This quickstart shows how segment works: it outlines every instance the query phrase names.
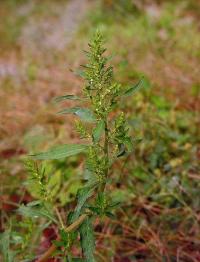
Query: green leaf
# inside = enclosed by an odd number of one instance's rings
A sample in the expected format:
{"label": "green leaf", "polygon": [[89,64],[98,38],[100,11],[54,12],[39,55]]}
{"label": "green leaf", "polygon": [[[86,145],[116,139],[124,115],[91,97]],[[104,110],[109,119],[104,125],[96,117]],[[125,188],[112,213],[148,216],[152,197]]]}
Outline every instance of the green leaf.
{"label": "green leaf", "polygon": [[133,144],[131,138],[130,137],[126,137],[123,139],[123,143],[124,143],[126,147],[128,152],[132,152],[133,148]]}
{"label": "green leaf", "polygon": [[120,157],[125,155],[126,151],[125,145],[123,144],[121,144],[117,147],[119,147],[119,153],[118,151],[117,157]]}
{"label": "green leaf", "polygon": [[80,119],[81,119],[86,122],[95,122],[96,120],[95,116],[94,115],[90,110],[91,109],[85,108],[75,107],[73,108],[65,109],[57,113],[60,114],[68,114],[72,113],[80,117]]}
{"label": "green leaf", "polygon": [[105,215],[110,218],[112,219],[116,219],[116,216],[112,213],[108,211],[104,213],[106,214]]}
{"label": "green leaf", "polygon": [[93,132],[93,136],[94,142],[98,142],[100,139],[103,132],[105,128],[105,122],[102,120],[98,122],[96,127],[94,128]]}
{"label": "green leaf", "polygon": [[70,108],[64,109],[58,112],[58,114],[68,114],[73,113],[71,114],[76,114],[76,111],[77,113],[79,109],[80,111],[80,107],[72,107],[74,108]]}
{"label": "green leaf", "polygon": [[98,215],[102,214],[101,213],[101,209],[99,207],[89,206],[87,207],[94,213]]}
{"label": "green leaf", "polygon": [[92,224],[92,220],[89,216],[83,223],[80,228],[81,245],[84,256],[86,262],[95,262],[94,254],[95,248],[95,242],[93,228]]}
{"label": "green leaf", "polygon": [[134,85],[124,92],[124,96],[129,96],[133,94],[140,89],[143,85],[143,77],[138,83]]}
{"label": "green leaf", "polygon": [[151,180],[150,176],[146,173],[148,172],[145,172],[142,168],[138,167],[134,169],[132,173],[132,175],[142,181],[147,182],[149,180]]}
{"label": "green leaf", "polygon": [[0,250],[3,256],[3,261],[8,262],[13,262],[15,261],[14,258],[16,254],[16,252],[11,251],[10,248],[11,233],[10,230],[8,230],[0,234]]}
{"label": "green leaf", "polygon": [[22,215],[26,217],[34,218],[43,217],[47,218],[57,224],[57,220],[54,217],[52,213],[43,206],[38,207],[34,207],[22,205],[22,206],[19,207],[17,211]]}
{"label": "green leaf", "polygon": [[31,155],[34,159],[41,160],[51,160],[63,158],[75,155],[85,151],[87,149],[87,145],[79,144],[64,144],[66,145],[62,145],[51,148],[49,151],[38,153]]}
{"label": "green leaf", "polygon": [[77,197],[77,202],[78,202],[74,212],[72,216],[72,221],[70,222],[73,222],[80,216],[81,212],[82,209],[84,205],[87,200],[87,199],[91,197],[94,191],[95,187],[96,186],[91,186],[93,187],[84,187],[78,190]]}
{"label": "green leaf", "polygon": [[49,179],[47,187],[49,192],[50,192],[50,194],[52,198],[56,198],[56,197],[58,194],[60,190],[61,184],[61,180],[62,182],[61,177],[62,177],[61,170],[57,170],[54,174],[53,173]]}
{"label": "green leaf", "polygon": [[35,201],[30,202],[26,205],[30,207],[41,205],[39,204],[43,203],[39,200],[35,200]]}
{"label": "green leaf", "polygon": [[82,99],[75,95],[65,95],[63,96],[59,96],[55,98],[54,99],[53,101],[57,103],[58,102],[60,102],[66,100],[80,100]]}

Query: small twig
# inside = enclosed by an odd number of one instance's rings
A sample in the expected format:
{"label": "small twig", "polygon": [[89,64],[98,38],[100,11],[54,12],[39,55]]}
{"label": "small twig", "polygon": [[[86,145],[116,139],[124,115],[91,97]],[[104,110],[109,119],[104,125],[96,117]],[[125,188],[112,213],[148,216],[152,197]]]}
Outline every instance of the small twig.
{"label": "small twig", "polygon": [[[64,229],[66,233],[72,232],[73,231],[77,229],[83,222],[88,216],[90,214],[84,214],[82,215],[73,223],[66,228]],[[47,261],[48,258],[52,256],[53,252],[55,252],[57,248],[57,246],[53,244],[52,244],[50,248],[36,261],[39,262],[43,262]],[[61,239],[60,238],[59,236],[57,240]]]}
{"label": "small twig", "polygon": [[55,211],[56,213],[62,228],[66,227],[64,225],[64,223],[61,216],[59,211],[57,207],[56,206]]}

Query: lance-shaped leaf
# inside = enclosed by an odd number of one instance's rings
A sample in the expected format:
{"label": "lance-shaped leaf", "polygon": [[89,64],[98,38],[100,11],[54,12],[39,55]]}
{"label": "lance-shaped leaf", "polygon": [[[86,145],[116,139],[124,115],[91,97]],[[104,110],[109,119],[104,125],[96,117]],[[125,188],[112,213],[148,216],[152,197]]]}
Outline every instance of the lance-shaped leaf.
{"label": "lance-shaped leaf", "polygon": [[98,122],[96,127],[94,128],[93,132],[93,136],[94,142],[98,142],[101,137],[102,134],[105,128],[105,122],[102,120]]}
{"label": "lance-shaped leaf", "polygon": [[65,95],[63,96],[59,96],[57,97],[52,101],[56,102],[60,102],[66,100],[83,100],[81,98],[75,95]]}
{"label": "lance-shaped leaf", "polygon": [[86,262],[95,262],[94,254],[95,248],[95,244],[94,233],[92,223],[92,218],[88,217],[83,223],[80,228],[81,245],[84,257]]}
{"label": "lance-shaped leaf", "polygon": [[81,119],[86,122],[92,122],[96,121],[96,119],[93,113],[87,108],[74,107],[74,108],[65,109],[57,113],[60,114],[68,114],[72,113],[80,117],[80,119]]}
{"label": "lance-shaped leaf", "polygon": [[17,212],[26,217],[34,218],[43,217],[47,218],[51,221],[57,224],[57,221],[50,210],[49,210],[43,206],[34,206],[34,207],[22,205],[22,207],[21,205],[17,211]]}
{"label": "lance-shaped leaf", "polygon": [[63,158],[75,155],[80,153],[86,151],[88,147],[87,145],[79,144],[66,144],[58,146],[52,148],[49,150],[45,152],[37,153],[33,155],[31,155],[34,159],[41,160],[51,160]]}
{"label": "lance-shaped leaf", "polygon": [[122,156],[126,153],[126,149],[124,144],[120,144],[119,146],[118,144],[119,150],[119,151],[117,155],[117,157],[121,157]]}
{"label": "lance-shaped leaf", "polygon": [[17,251],[15,251],[11,250],[10,246],[11,242],[11,234],[10,230],[8,230],[4,231],[4,232],[0,234],[0,249],[2,257],[1,256],[2,260],[1,261],[9,262],[13,262],[17,260],[15,260],[15,256],[17,253]]}
{"label": "lance-shaped leaf", "polygon": [[81,211],[88,198],[90,198],[92,195],[94,191],[95,187],[96,186],[90,186],[92,187],[87,186],[89,187],[84,187],[78,190],[77,197],[77,202],[78,202],[74,212],[73,213],[72,217],[70,222],[73,222],[78,218],[81,213]]}
{"label": "lance-shaped leaf", "polygon": [[143,85],[143,77],[140,81],[125,91],[123,95],[125,96],[129,96],[133,94],[140,89]]}

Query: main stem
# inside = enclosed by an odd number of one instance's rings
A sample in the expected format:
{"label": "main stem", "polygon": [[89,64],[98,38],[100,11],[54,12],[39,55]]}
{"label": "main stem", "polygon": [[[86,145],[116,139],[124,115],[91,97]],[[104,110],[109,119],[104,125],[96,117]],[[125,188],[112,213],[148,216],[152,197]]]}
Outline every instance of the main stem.
{"label": "main stem", "polygon": [[109,148],[108,139],[108,121],[106,116],[105,121],[105,135],[104,148],[104,152],[106,160],[106,166],[105,177],[107,177],[108,173],[108,164],[109,158],[108,153],[109,155],[108,148],[109,150],[108,146]]}
{"label": "main stem", "polygon": [[[104,132],[105,136],[104,145],[104,156],[106,160],[106,169],[104,175],[105,176],[104,179],[106,179],[108,175],[109,167],[108,169],[109,153],[108,132],[108,124],[107,115],[104,120],[105,127]],[[103,193],[105,189],[106,183],[104,180],[103,183],[100,185],[99,190],[100,193]]]}

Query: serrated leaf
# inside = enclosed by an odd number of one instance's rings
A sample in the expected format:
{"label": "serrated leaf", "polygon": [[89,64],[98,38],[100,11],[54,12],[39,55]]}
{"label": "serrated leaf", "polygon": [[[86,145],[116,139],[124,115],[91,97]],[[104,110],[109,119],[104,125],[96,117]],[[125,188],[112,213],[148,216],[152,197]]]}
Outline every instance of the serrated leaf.
{"label": "serrated leaf", "polygon": [[92,187],[84,187],[78,190],[77,197],[77,205],[73,213],[71,220],[73,220],[70,222],[73,222],[80,216],[81,212],[82,209],[84,205],[87,200],[87,199],[91,197],[94,191],[95,187],[94,186]]}
{"label": "serrated leaf", "polygon": [[94,128],[93,132],[93,136],[94,142],[98,142],[100,139],[103,132],[105,128],[105,122],[102,120],[98,122],[96,127]]}
{"label": "serrated leaf", "polygon": [[124,96],[129,96],[133,94],[140,89],[143,85],[143,77],[139,82],[134,85],[124,92]]}
{"label": "serrated leaf", "polygon": [[72,108],[68,108],[63,110],[57,113],[60,114],[68,114],[72,113],[80,117],[80,119],[86,122],[95,122],[96,120],[95,116],[94,115],[90,110],[91,109],[85,108],[76,107]]}
{"label": "serrated leaf", "polygon": [[53,101],[57,103],[58,102],[64,101],[67,100],[80,100],[82,99],[75,95],[65,95],[63,96],[59,96],[55,98],[54,99]]}
{"label": "serrated leaf", "polygon": [[81,242],[81,246],[84,256],[86,262],[94,262],[96,261],[94,257],[95,245],[94,233],[92,224],[92,220],[89,216],[82,224],[79,231],[80,231]]}
{"label": "serrated leaf", "polygon": [[34,159],[41,160],[51,160],[63,158],[71,156],[78,154],[87,150],[87,145],[79,144],[64,144],[66,145],[62,145],[54,147],[49,150],[45,152],[38,153],[31,155]]}

